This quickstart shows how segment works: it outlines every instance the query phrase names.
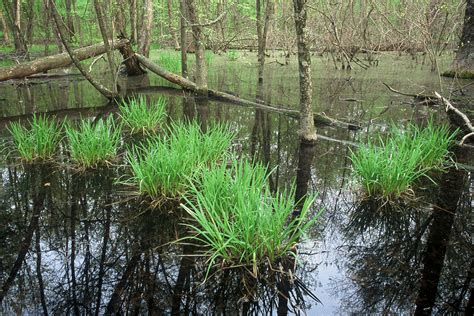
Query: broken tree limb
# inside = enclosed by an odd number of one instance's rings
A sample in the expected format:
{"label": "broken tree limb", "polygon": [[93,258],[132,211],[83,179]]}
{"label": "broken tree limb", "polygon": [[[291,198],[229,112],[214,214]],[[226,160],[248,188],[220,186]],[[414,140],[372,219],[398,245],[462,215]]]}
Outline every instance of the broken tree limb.
{"label": "broken tree limb", "polygon": [[[269,105],[265,103],[259,103],[243,99],[234,95],[224,92],[212,89],[207,89],[208,96],[212,98],[239,105],[254,107],[259,109],[281,113],[297,118],[299,118],[300,114],[298,110],[296,110],[284,107],[280,107]],[[187,90],[189,90],[199,94],[200,92],[196,84],[190,80],[168,71],[153,62],[147,58],[139,54],[135,54],[140,63],[154,73],[171,82],[178,85]],[[314,119],[315,123],[325,125],[345,128],[353,130],[357,130],[361,128],[359,125],[351,123],[340,121],[329,117],[323,113],[314,113]]]}
{"label": "broken tree limb", "polygon": [[[459,145],[463,145],[466,140],[474,135],[474,127],[468,117],[462,112],[452,105],[450,101],[442,96],[437,92],[435,92],[435,95],[442,103],[446,107],[445,110],[448,115],[451,121],[461,128],[465,134],[461,140]],[[455,117],[452,116],[455,115]]]}
{"label": "broken tree limb", "polygon": [[[11,79],[18,79],[30,76],[34,74],[41,73],[53,69],[65,67],[70,65],[73,63],[67,52],[64,53],[40,58],[33,61],[20,64],[4,68],[0,68],[0,81],[3,81]],[[105,53],[105,45],[102,43],[81,48],[74,50],[74,54],[78,60],[83,60],[100,55]],[[128,43],[128,40],[121,40],[113,42],[113,50],[121,47]]]}
{"label": "broken tree limb", "polygon": [[415,101],[421,104],[429,106],[436,106],[437,104],[437,100],[435,96],[427,95],[421,93],[415,94],[406,93],[401,91],[399,91],[393,88],[384,82],[381,83],[389,90],[394,93],[405,96],[412,97],[413,97]]}
{"label": "broken tree limb", "polygon": [[[115,88],[111,91],[99,82],[94,79],[83,67],[72,49],[66,39],[66,34],[63,28],[64,23],[58,12],[56,5],[53,1],[52,6],[51,12],[58,32],[59,38],[64,46],[70,58],[74,64],[81,73],[97,91],[101,93],[105,97],[109,99],[113,99],[117,94]],[[104,43],[104,49],[107,51],[109,43]],[[110,70],[113,71],[113,69]]]}

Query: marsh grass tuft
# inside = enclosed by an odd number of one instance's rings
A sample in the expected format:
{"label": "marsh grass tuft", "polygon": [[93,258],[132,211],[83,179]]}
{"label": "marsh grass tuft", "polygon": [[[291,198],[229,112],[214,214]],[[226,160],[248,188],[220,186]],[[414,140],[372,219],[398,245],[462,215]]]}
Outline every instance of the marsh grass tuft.
{"label": "marsh grass tuft", "polygon": [[225,158],[234,136],[228,125],[216,124],[210,127],[206,132],[202,132],[197,122],[195,121],[187,125],[183,123],[173,123],[168,136],[147,141],[142,145],[133,147],[127,154],[126,159],[131,168],[132,176],[129,180],[125,181],[126,184],[137,186],[140,194],[148,196],[155,202],[159,203],[163,199],[178,198],[187,191],[189,184],[189,178],[202,171],[213,163]]}
{"label": "marsh grass tuft", "polygon": [[121,125],[116,124],[112,116],[109,116],[106,120],[100,119],[96,123],[82,119],[77,129],[70,125],[66,125],[66,131],[71,159],[75,164],[82,168],[90,168],[112,161],[116,156],[120,141]]}
{"label": "marsh grass tuft", "polygon": [[165,50],[159,52],[159,62],[160,66],[161,66],[167,70],[174,73],[180,73],[181,71],[181,58],[179,52],[169,51],[165,51]]}
{"label": "marsh grass tuft", "polygon": [[379,136],[378,142],[370,142],[351,154],[353,168],[368,196],[378,196],[388,200],[395,200],[410,192],[414,182],[422,177],[429,177],[427,173],[433,169],[442,170],[449,153],[449,148],[453,143],[456,133],[451,133],[448,126],[442,125],[436,126],[434,122],[430,120],[424,129],[410,124],[405,130],[394,126],[389,136],[384,140]]}
{"label": "marsh grass tuft", "polygon": [[261,263],[269,261],[271,264],[288,255],[295,255],[294,248],[297,242],[307,230],[318,219],[319,213],[311,219],[307,220],[309,209],[315,197],[310,196],[305,199],[300,214],[296,218],[290,219],[295,208],[294,201],[295,185],[289,190],[272,195],[267,183],[268,177],[267,169],[261,164],[253,165],[246,160],[239,162],[234,161],[229,169],[224,164],[200,174],[195,183],[191,185],[189,197],[185,198],[185,202],[182,206],[195,222],[186,224],[196,235],[184,239],[185,242],[194,242],[205,247],[204,255],[208,256],[209,270],[218,260],[229,266],[251,266],[253,273],[256,277],[258,267]]}
{"label": "marsh grass tuft", "polygon": [[163,97],[159,97],[158,100],[149,106],[147,104],[146,98],[143,96],[131,99],[127,102],[122,103],[120,107],[120,116],[123,122],[132,134],[140,133],[143,134],[149,134],[155,132],[163,121],[166,115],[166,99]]}
{"label": "marsh grass tuft", "polygon": [[42,115],[37,115],[35,114],[29,124],[29,129],[18,122],[14,122],[10,124],[9,129],[13,139],[13,142],[20,157],[26,162],[30,163],[36,160],[47,160],[52,158],[57,150],[61,139],[62,124],[49,119]]}

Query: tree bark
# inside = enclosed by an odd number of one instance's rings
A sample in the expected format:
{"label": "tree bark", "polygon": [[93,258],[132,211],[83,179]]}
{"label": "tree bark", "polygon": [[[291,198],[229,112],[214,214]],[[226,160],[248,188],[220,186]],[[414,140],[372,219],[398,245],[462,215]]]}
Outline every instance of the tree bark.
{"label": "tree bark", "polygon": [[35,19],[34,9],[35,1],[33,0],[28,0],[27,5],[26,17],[27,21],[26,26],[26,39],[29,44],[32,44],[33,38],[34,19]]}
{"label": "tree bark", "polygon": [[462,33],[460,42],[458,50],[454,61],[452,67],[453,71],[460,75],[463,73],[471,73],[471,78],[474,77],[474,0],[466,0],[466,4],[464,21]]}
{"label": "tree bark", "polygon": [[262,19],[261,10],[261,0],[256,0],[256,21],[257,27],[258,49],[258,55],[257,53],[258,61],[258,81],[263,83],[263,78],[265,59],[265,54],[267,38],[268,32],[273,14],[274,4],[271,0],[266,1],[264,22]]}
{"label": "tree bark", "polygon": [[[105,47],[106,51],[107,58],[110,69],[111,78],[111,82],[115,82],[115,78],[116,68],[112,56],[112,52],[110,48],[109,41],[110,36],[106,25],[107,24],[103,13],[102,6],[99,0],[94,0],[94,5],[97,17],[100,30]],[[116,88],[113,84],[113,92],[116,93]]]}
{"label": "tree bark", "polygon": [[308,142],[316,141],[316,133],[312,110],[312,87],[311,64],[311,60],[308,41],[308,36],[306,27],[307,15],[307,8],[306,6],[307,0],[293,0],[294,8],[295,29],[296,29],[298,52],[299,77],[300,93],[300,129],[299,133],[302,140]]}
{"label": "tree bark", "polygon": [[9,44],[10,41],[9,36],[9,29],[4,17],[2,13],[2,11],[0,11],[0,20],[2,25],[3,37],[5,44]]}
{"label": "tree bark", "polygon": [[187,16],[186,11],[187,13],[186,6],[186,0],[179,0],[180,2],[180,34],[181,62],[181,69],[182,75],[184,78],[188,78],[187,59],[187,38],[186,25],[186,21],[185,17]]}
{"label": "tree bark", "polygon": [[191,24],[195,49],[196,66],[195,67],[195,81],[199,91],[200,91],[200,94],[206,95],[207,87],[207,71],[205,62],[204,58],[205,50],[204,45],[202,41],[202,28],[199,24],[197,16],[197,9],[194,0],[187,0],[187,7],[189,16],[189,20]]}
{"label": "tree bark", "polygon": [[13,0],[10,5],[9,0],[3,0],[3,5],[5,10],[7,21],[9,27],[12,31],[14,42],[15,52],[18,54],[27,55],[28,51],[23,37],[21,31],[21,24],[20,26],[21,18],[21,0]]}
{"label": "tree bark", "polygon": [[72,4],[71,0],[65,0],[66,13],[67,25],[69,37],[67,38],[70,40],[74,37],[75,33],[75,31],[73,19],[71,12],[72,10]]}
{"label": "tree bark", "polygon": [[153,19],[153,0],[145,0],[144,7],[144,14],[142,28],[140,32],[139,49],[138,48],[139,53],[149,58],[149,54],[151,42],[151,30]]}
{"label": "tree bark", "polygon": [[132,43],[136,43],[138,39],[137,23],[136,10],[137,10],[136,1],[138,0],[130,0],[129,2],[130,18],[131,38]]}
{"label": "tree bark", "polygon": [[175,28],[173,27],[172,23],[173,19],[172,10],[172,0],[167,0],[167,5],[168,21],[168,25],[169,31],[172,37],[176,51],[177,50],[179,49],[179,44],[178,39]]}
{"label": "tree bark", "polygon": [[[12,66],[3,68],[0,68],[0,81],[3,81],[11,79],[19,79],[52,69],[64,67],[71,65],[73,62],[67,52],[59,54],[40,58],[33,61]],[[84,60],[105,53],[106,49],[104,43],[76,49],[73,52],[78,60]],[[129,44],[129,40],[120,40],[113,43],[112,48],[114,49],[121,48]]]}

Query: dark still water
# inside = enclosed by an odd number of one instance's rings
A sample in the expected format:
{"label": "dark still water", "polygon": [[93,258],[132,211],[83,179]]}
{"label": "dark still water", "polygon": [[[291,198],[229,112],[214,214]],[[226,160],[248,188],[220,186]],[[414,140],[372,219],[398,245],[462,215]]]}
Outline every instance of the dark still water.
{"label": "dark still water", "polygon": [[[285,277],[269,272],[256,281],[240,270],[216,270],[208,275],[205,259],[193,255],[195,247],[174,242],[188,233],[182,223],[188,220],[180,208],[152,209],[132,196],[130,190],[116,181],[127,175],[128,170],[121,165],[80,173],[67,165],[64,153],[54,165],[30,166],[3,162],[1,168],[0,203],[0,314],[131,314],[174,315],[251,314],[255,315],[278,314],[328,315],[337,314],[414,314],[418,304],[420,314],[468,313],[474,302],[473,288],[472,221],[474,183],[471,172],[453,169],[438,177],[438,189],[427,183],[420,186],[420,201],[392,209],[360,202],[360,189],[351,171],[349,142],[364,142],[373,130],[385,130],[391,122],[421,121],[437,110],[407,104],[411,99],[394,95],[383,86],[382,82],[411,93],[436,90],[446,93],[468,83],[442,79],[405,57],[382,56],[379,68],[342,72],[327,68],[325,59],[314,58],[314,110],[339,119],[364,123],[364,128],[357,132],[339,128],[318,126],[319,140],[313,149],[301,150],[297,135],[298,121],[286,116],[218,102],[199,102],[177,90],[162,88],[172,86],[153,75],[122,82],[122,86],[146,94],[151,101],[161,95],[167,96],[168,121],[195,118],[204,127],[212,121],[228,121],[238,133],[233,148],[239,157],[253,157],[276,169],[270,178],[273,188],[283,187],[302,177],[309,180],[308,192],[317,193],[313,214],[324,208],[323,215],[299,246],[300,255],[295,264],[294,276]],[[8,122],[26,118],[35,111],[52,113],[70,119],[100,116],[115,112],[116,107],[109,105],[84,81],[76,76],[44,81],[31,81],[29,85],[5,83],[0,85],[0,125],[3,144],[8,144]],[[223,56],[214,58],[210,66],[210,87],[234,93],[251,100],[261,98],[268,102],[298,108],[298,80],[295,62],[286,67],[273,63],[267,65],[263,88],[257,88],[254,56],[244,56],[233,63]],[[433,311],[421,309],[433,299]],[[310,154],[314,156],[311,164],[303,164]],[[434,293],[432,283],[440,279]],[[469,88],[464,92],[472,97],[474,93]],[[11,146],[2,151],[4,159]]]}

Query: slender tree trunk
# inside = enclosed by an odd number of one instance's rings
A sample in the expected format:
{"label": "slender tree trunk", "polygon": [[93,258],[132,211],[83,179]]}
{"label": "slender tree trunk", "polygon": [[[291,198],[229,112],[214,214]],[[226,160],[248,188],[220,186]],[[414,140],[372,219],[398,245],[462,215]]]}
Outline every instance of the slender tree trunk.
{"label": "slender tree trunk", "polygon": [[70,0],[65,0],[66,13],[67,29],[68,27],[69,40],[70,40],[74,37],[75,33],[74,22],[73,17],[71,12],[72,10],[72,1]]}
{"label": "slender tree trunk", "polygon": [[28,0],[27,5],[27,9],[26,14],[27,18],[26,31],[26,38],[27,42],[31,45],[33,40],[33,32],[35,15],[34,10],[35,1],[33,0]]}
{"label": "slender tree trunk", "polygon": [[137,20],[136,13],[137,8],[136,1],[138,0],[131,0],[129,1],[130,15],[131,39],[132,43],[136,43],[138,39],[137,33]]}
{"label": "slender tree trunk", "polygon": [[173,27],[172,23],[173,19],[172,10],[172,0],[167,0],[167,5],[168,21],[168,25],[169,31],[172,37],[176,51],[177,50],[179,49],[179,44],[178,39],[175,28]]}
{"label": "slender tree trunk", "polygon": [[256,21],[257,27],[258,49],[258,81],[263,83],[263,78],[265,59],[265,54],[267,38],[268,32],[270,25],[273,12],[274,3],[270,0],[266,0],[265,14],[264,21],[263,21],[261,12],[262,6],[261,0],[256,0]]}
{"label": "slender tree trunk", "polygon": [[47,0],[43,0],[43,19],[45,35],[44,42],[44,52],[45,56],[49,55],[50,34],[50,17],[51,17],[49,8]]}
{"label": "slender tree trunk", "polygon": [[195,48],[196,63],[195,76],[195,82],[198,88],[202,94],[206,94],[207,88],[207,71],[205,62],[204,58],[205,50],[204,45],[202,41],[202,26],[200,26],[197,16],[197,9],[194,0],[187,0],[187,7],[189,15],[189,20],[191,24],[192,29]]}
{"label": "slender tree trunk", "polygon": [[316,139],[316,133],[313,116],[312,107],[312,88],[311,65],[311,59],[309,50],[308,37],[306,26],[307,16],[307,8],[306,6],[307,0],[293,0],[294,8],[295,29],[296,29],[298,52],[299,75],[300,95],[300,131],[299,131],[301,140],[309,142],[314,142]]}
{"label": "slender tree trunk", "polygon": [[2,11],[0,11],[0,20],[2,25],[3,37],[5,44],[9,44],[10,41],[9,36],[9,30],[7,22],[6,22],[4,17],[2,13]]}
{"label": "slender tree trunk", "polygon": [[181,61],[181,65],[182,75],[184,78],[188,78],[187,59],[187,38],[186,25],[186,21],[185,17],[187,17],[186,2],[186,0],[179,0],[180,2],[180,37]]}
{"label": "slender tree trunk", "polygon": [[107,58],[110,69],[112,86],[114,94],[116,91],[115,78],[116,68],[113,60],[112,53],[109,43],[109,36],[107,28],[107,24],[103,12],[101,4],[98,0],[94,0],[94,5],[97,17],[99,24],[99,26],[106,50]]}
{"label": "slender tree trunk", "polygon": [[23,37],[21,31],[21,0],[13,0],[12,2],[9,0],[3,0],[3,4],[5,11],[7,20],[9,27],[12,31],[14,42],[15,52],[19,54],[27,54],[27,48]]}
{"label": "slender tree trunk", "polygon": [[462,75],[463,72],[470,73],[472,79],[474,76],[474,0],[466,0],[466,5],[464,21],[462,33],[460,42],[459,46],[452,68],[458,75]]}
{"label": "slender tree trunk", "polygon": [[138,48],[139,53],[149,58],[150,47],[151,43],[151,30],[153,19],[153,0],[144,0],[144,11],[143,22],[142,27],[140,32],[139,49]]}
{"label": "slender tree trunk", "polygon": [[127,34],[125,25],[125,21],[124,6],[125,8],[124,0],[115,0],[115,19],[113,20],[115,29],[119,35],[119,36],[124,35],[122,36],[127,37]]}

